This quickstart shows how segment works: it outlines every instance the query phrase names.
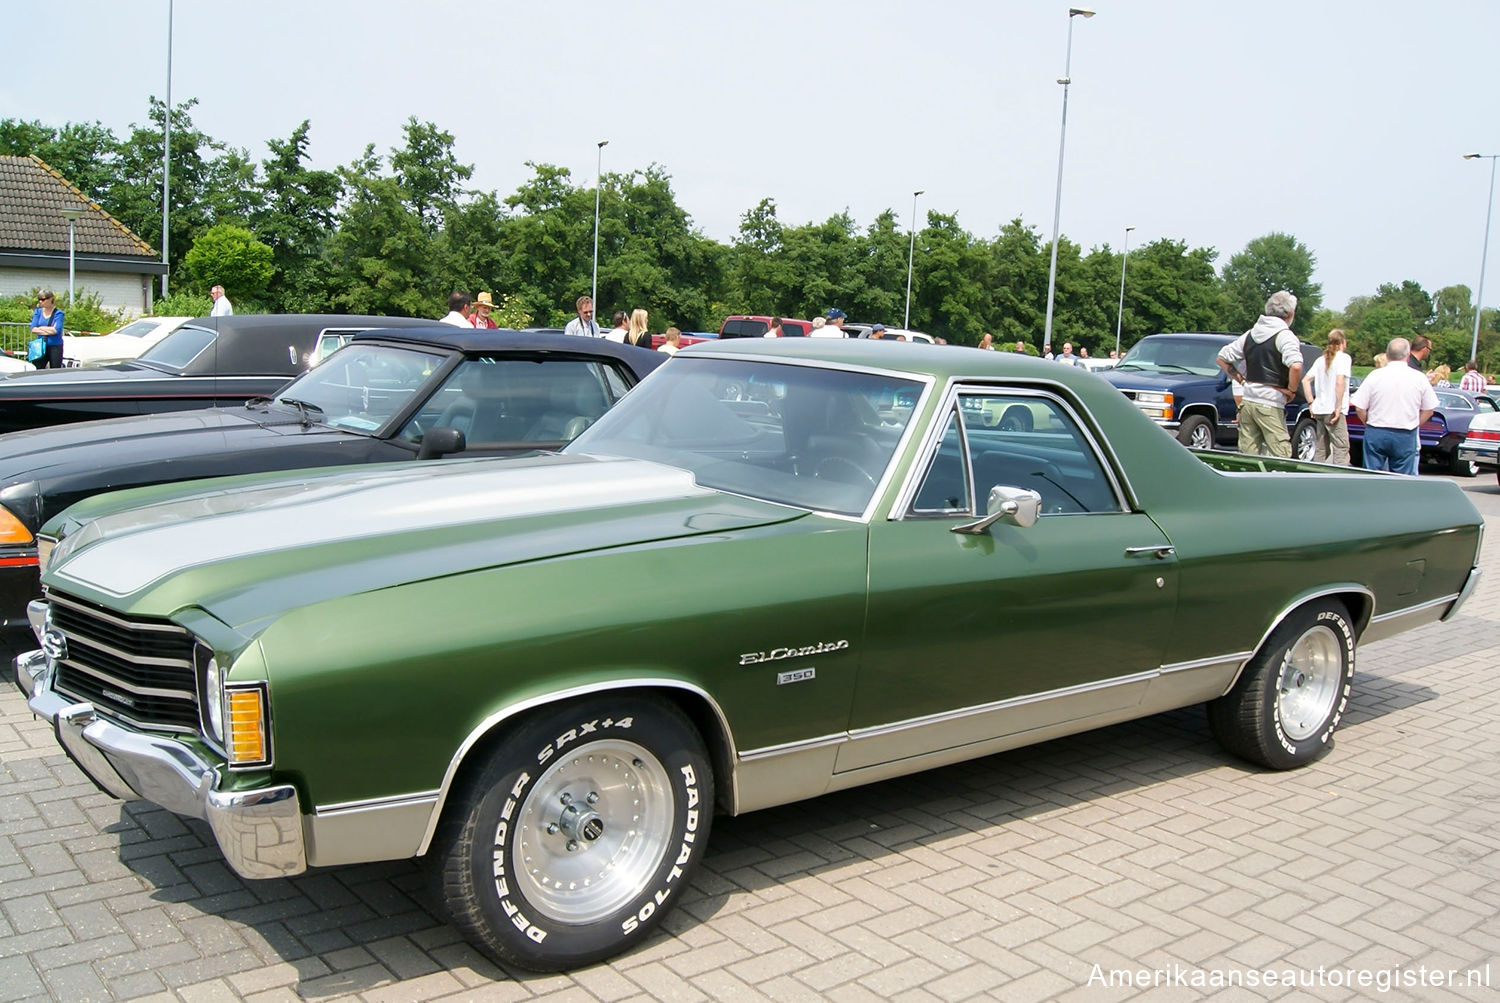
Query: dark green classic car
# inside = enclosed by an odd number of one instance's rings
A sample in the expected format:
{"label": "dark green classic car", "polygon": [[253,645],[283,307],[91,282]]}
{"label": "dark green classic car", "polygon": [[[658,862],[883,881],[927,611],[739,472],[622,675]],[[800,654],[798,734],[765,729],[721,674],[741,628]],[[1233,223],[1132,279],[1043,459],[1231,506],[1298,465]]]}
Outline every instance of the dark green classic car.
{"label": "dark green classic car", "polygon": [[1267,768],[1296,768],[1324,752],[1349,697],[1357,645],[1453,615],[1476,584],[1482,521],[1453,483],[1182,448],[1106,382],[1085,371],[1007,354],[920,345],[793,340],[707,344],[681,352],[560,453],[199,481],[94,497],[45,527],[45,597],[30,612],[43,648],[16,659],[16,680],[72,757],[107,792],[207,820],[231,866],[244,877],[271,878],[323,866],[425,855],[439,897],[458,927],[495,959],[541,970],[583,965],[636,945],[679,898],[702,854],[714,814],[759,809],[1192,704],[1206,703],[1213,731],[1231,752]]}

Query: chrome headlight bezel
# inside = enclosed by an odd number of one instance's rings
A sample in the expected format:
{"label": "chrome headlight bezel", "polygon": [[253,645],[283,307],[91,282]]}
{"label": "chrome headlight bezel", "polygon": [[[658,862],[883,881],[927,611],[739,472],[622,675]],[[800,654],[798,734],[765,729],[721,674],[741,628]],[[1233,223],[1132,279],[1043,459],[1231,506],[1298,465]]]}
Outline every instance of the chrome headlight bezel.
{"label": "chrome headlight bezel", "polygon": [[224,670],[219,666],[215,653],[206,645],[199,641],[194,648],[194,664],[197,680],[200,725],[203,735],[221,752],[224,745]]}

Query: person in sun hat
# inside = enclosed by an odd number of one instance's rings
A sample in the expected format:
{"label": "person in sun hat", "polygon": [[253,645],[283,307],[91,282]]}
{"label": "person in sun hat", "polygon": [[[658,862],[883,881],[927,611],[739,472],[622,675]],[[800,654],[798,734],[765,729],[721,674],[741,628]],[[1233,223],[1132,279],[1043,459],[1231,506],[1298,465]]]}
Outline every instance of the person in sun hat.
{"label": "person in sun hat", "polygon": [[480,291],[473,302],[469,321],[473,327],[480,329],[495,329],[499,326],[490,316],[491,311],[495,306],[490,293],[486,291]]}

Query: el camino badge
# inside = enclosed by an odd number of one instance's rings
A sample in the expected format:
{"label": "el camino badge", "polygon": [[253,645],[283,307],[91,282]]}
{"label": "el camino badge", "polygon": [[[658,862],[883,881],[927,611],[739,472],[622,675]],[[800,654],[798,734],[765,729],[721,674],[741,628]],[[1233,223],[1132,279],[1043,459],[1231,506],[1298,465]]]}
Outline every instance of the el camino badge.
{"label": "el camino badge", "polygon": [[814,645],[794,648],[790,647],[783,647],[760,652],[744,653],[740,656],[740,665],[744,666],[794,658],[799,658],[830,653],[845,650],[849,647],[847,640],[840,640],[835,642],[820,642]]}

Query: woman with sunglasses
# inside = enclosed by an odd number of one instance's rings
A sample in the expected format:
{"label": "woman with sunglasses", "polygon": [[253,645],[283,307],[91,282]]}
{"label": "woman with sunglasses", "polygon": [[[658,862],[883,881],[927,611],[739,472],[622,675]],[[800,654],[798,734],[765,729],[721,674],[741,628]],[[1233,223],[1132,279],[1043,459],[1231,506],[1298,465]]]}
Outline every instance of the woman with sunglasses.
{"label": "woman with sunglasses", "polygon": [[52,368],[62,368],[63,346],[64,311],[56,309],[54,295],[50,290],[42,289],[38,295],[38,307],[34,310],[31,322],[31,337],[44,337],[46,342],[46,353],[34,363],[37,369]]}

